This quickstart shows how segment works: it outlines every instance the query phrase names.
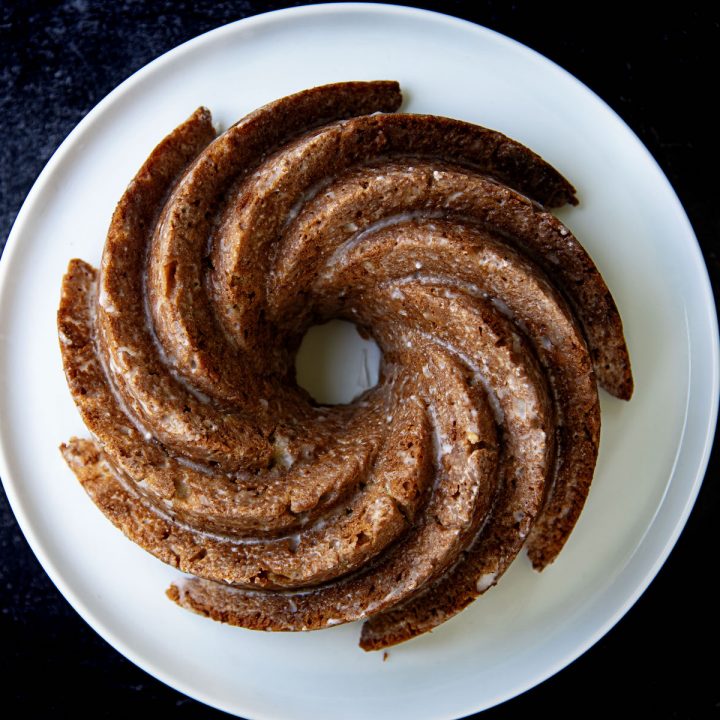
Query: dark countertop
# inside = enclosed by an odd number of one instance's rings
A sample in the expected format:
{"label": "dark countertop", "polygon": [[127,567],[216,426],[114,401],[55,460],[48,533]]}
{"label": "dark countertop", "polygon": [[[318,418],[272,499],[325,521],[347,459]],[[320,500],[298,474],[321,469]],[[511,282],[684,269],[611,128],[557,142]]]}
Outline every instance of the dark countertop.
{"label": "dark countertop", "polygon": [[[613,11],[609,5],[438,1],[409,3],[470,19],[524,42],[569,70],[611,105],[648,146],[680,196],[700,241],[717,295],[720,284],[719,242],[720,212],[718,201],[716,122],[707,97],[716,92],[720,52],[720,13],[698,10],[699,2],[655,8],[643,19]],[[118,0],[115,4],[82,0],[6,2],[0,3],[0,250],[30,187],[54,150],[87,112],[127,76],[165,51],[209,29],[260,12],[301,3]],[[717,480],[720,466],[717,442],[704,485],[681,539],[654,582],[618,625],[576,662],[535,689],[484,714],[482,718],[504,718],[546,711],[556,718],[573,717],[590,709],[606,715],[635,712],[654,718],[700,718],[720,716],[720,679],[717,662],[718,602],[709,580],[716,565],[716,516],[720,510]],[[5,703],[37,718],[53,711],[61,716],[124,718],[133,713],[171,713],[180,718],[207,718],[224,716],[174,691],[132,665],[93,632],[54,588],[28,547],[4,498],[0,493],[0,635],[3,639],[2,686]]]}

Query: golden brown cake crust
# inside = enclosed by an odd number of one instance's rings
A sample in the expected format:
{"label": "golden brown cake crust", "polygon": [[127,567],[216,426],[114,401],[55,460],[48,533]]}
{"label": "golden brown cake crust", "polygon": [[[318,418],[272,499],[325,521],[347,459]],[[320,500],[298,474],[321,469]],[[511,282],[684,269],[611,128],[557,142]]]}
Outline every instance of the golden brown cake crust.
{"label": "golden brown cake crust", "polygon": [[[587,497],[597,455],[601,421],[595,379],[621,399],[632,394],[632,377],[618,309],[593,262],[569,230],[544,208],[577,203],[572,185],[538,155],[500,133],[445,117],[397,113],[401,100],[398,83],[383,81],[322,86],[269,103],[216,137],[209,112],[202,107],[156,147],[121,199],[111,222],[100,270],[73,259],[64,278],[57,323],[68,384],[93,440],[73,439],[61,447],[64,457],[98,507],[135,543],[193,577],[167,591],[173,601],[211,618],[253,629],[306,630],[366,618],[360,646],[376,650],[430,630],[494,585],[524,545],[539,571],[553,561],[568,539]],[[380,383],[348,405],[318,406],[294,381],[294,354],[308,326],[335,317],[348,318],[376,339],[383,353]]]}

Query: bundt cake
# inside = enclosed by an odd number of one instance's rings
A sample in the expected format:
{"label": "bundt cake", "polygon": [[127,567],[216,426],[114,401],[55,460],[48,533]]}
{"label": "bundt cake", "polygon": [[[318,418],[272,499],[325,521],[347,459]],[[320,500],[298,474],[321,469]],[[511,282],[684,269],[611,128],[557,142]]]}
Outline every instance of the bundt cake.
{"label": "bundt cake", "polygon": [[[269,103],[217,136],[208,110],[200,108],[158,145],[128,187],[113,215],[99,270],[72,259],[63,282],[57,325],[67,382],[93,440],[73,438],[60,450],[98,508],[135,543],[193,577],[172,585],[167,595],[182,606],[227,623],[263,630],[310,630],[366,618],[360,646],[381,649],[431,630],[494,585],[523,546],[538,571],[553,561],[572,531],[587,495],[596,462],[600,425],[596,380],[612,394],[628,400],[634,386],[622,326],[613,298],[589,256],[567,228],[545,208],[577,203],[573,185],[531,150],[495,131],[444,117],[397,113],[402,98],[397,82],[346,82],[319,87]],[[348,319],[374,338],[383,353],[379,383],[347,405],[319,405],[295,381],[295,354],[308,327],[332,318]]]}

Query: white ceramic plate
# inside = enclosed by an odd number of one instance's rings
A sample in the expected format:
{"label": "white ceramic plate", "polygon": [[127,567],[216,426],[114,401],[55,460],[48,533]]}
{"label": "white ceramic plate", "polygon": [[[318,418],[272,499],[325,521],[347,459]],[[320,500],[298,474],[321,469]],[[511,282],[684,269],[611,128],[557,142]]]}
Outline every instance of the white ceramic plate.
{"label": "white ceramic plate", "polygon": [[[638,139],[608,107],[578,81],[538,54],[498,34],[459,20],[413,9],[345,4],[303,7],[256,17],[218,29],[180,47],[152,63],[115,90],[84,119],[49,162],[21,210],[2,260],[0,281],[1,474],[18,521],[45,569],[74,607],[108,642],[145,670],[194,698],[252,719],[355,718],[458,718],[510,698],[555,673],[594,643],[625,613],[659,569],[685,523],[706,466],[717,411],[717,329],[706,269],[687,218],[665,177]],[[98,262],[113,205],[152,147],[199,104],[207,104],[223,127],[265,102],[298,90],[334,80],[396,78],[406,92],[406,110],[453,116],[501,130],[529,145],[562,171],[578,188],[581,206],[561,214],[592,255],[616,297],[624,322],[638,385],[630,404],[602,396],[603,434],[595,481],[583,516],[558,562],[539,576],[522,557],[495,589],[435,632],[391,650],[389,661],[357,649],[357,625],[304,634],[256,633],[219,625],[173,606],[163,592],[176,573],[129,542],[93,506],[59,456],[57,444],[74,434],[86,434],[64,382],[54,322],[61,278],[70,257]]]}

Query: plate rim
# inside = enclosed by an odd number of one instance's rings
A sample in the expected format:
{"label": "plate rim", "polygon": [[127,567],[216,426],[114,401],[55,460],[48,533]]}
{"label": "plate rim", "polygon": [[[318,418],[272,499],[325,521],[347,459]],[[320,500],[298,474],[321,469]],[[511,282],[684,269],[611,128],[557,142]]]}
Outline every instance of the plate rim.
{"label": "plate rim", "polygon": [[[676,543],[694,506],[707,469],[717,424],[720,380],[720,347],[717,312],[708,271],[697,237],[681,202],[660,165],[630,126],[594,91],[557,63],[530,47],[499,32],[474,22],[436,11],[399,5],[362,2],[334,2],[293,7],[264,12],[216,27],[186,41],[157,57],[130,75],[103,98],[85,115],[62,142],[44,166],[26,197],[11,228],[0,262],[0,307],[9,287],[9,269],[18,250],[23,229],[56,168],[73,149],[84,133],[105,114],[106,109],[149,75],[174,62],[203,44],[217,42],[241,26],[247,31],[254,27],[284,22],[288,17],[342,14],[360,11],[378,15],[393,14],[419,17],[491,38],[563,74],[597,102],[598,106],[627,132],[652,166],[659,181],[664,182],[675,201],[673,211],[687,232],[687,245],[702,284],[701,292],[706,301],[702,309],[712,334],[708,341],[712,391],[702,441],[702,452],[694,457],[695,476],[681,512],[677,516],[664,545],[634,589],[597,630],[589,634],[559,661],[519,683],[514,688],[480,708],[468,708],[466,714],[487,709],[515,697],[540,684],[577,659],[609,632],[630,609],[657,575]],[[81,598],[63,578],[63,574],[48,556],[24,507],[6,459],[4,434],[0,426],[0,475],[10,506],[24,536],[47,575],[72,607],[94,631],[127,659],[155,678],[178,691],[211,707],[234,714],[237,710],[209,696],[199,688],[191,688],[137,653],[119,636],[92,613]],[[689,386],[683,427],[670,477],[673,477],[684,446],[689,413],[690,385]],[[654,517],[623,569],[629,566],[642,547],[666,498],[666,494],[659,504]],[[280,716],[264,711],[253,716],[253,720],[280,720]],[[435,716],[452,720],[454,715]],[[0,351],[5,343],[0,337]]]}

